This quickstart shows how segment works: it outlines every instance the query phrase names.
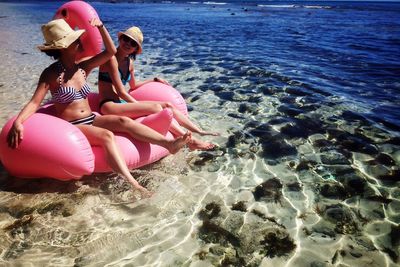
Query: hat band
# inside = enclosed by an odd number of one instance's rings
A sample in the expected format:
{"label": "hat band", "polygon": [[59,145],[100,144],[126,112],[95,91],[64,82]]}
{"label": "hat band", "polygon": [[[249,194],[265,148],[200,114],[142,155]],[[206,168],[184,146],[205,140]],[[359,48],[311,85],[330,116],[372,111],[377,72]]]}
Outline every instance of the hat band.
{"label": "hat band", "polygon": [[68,35],[64,35],[64,36],[56,40],[52,40],[51,42],[46,42],[45,45],[55,45],[60,41],[66,38]]}

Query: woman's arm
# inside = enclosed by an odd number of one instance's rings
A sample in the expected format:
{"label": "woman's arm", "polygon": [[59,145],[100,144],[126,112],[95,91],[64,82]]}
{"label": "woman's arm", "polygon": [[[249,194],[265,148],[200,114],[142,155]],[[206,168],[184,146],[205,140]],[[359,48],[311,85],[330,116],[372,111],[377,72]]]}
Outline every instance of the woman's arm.
{"label": "woman's arm", "polygon": [[154,80],[137,81],[136,80],[134,74],[134,70],[133,63],[131,69],[130,67],[131,80],[129,81],[130,89],[130,90],[134,90],[145,84],[153,81]]}
{"label": "woman's arm", "polygon": [[118,63],[115,57],[116,56],[113,56],[108,63],[108,71],[113,84],[115,88],[116,92],[120,98],[130,103],[138,102],[131,96],[132,95],[129,95],[125,89],[125,87],[122,82],[121,79],[118,69]]}
{"label": "woman's arm", "polygon": [[147,83],[152,82],[158,82],[163,83],[167,85],[170,85],[166,80],[156,77],[150,80],[140,81],[136,81],[134,77],[134,70],[132,67],[131,73],[131,77],[132,77],[129,83],[131,90],[134,90]]}
{"label": "woman's arm", "polygon": [[97,27],[101,35],[105,48],[105,50],[91,58],[80,63],[79,64],[82,69],[86,72],[87,76],[91,70],[103,64],[109,60],[117,51],[115,46],[107,30],[103,24],[99,19],[95,18],[90,21],[90,22],[93,27]]}
{"label": "woman's arm", "polygon": [[23,140],[23,122],[29,118],[32,114],[36,112],[42,101],[45,97],[47,92],[49,89],[49,84],[46,80],[46,71],[44,71],[40,77],[39,82],[35,91],[31,99],[24,107],[20,112],[14,122],[8,133],[7,138],[8,145],[13,148],[18,148],[19,143]]}

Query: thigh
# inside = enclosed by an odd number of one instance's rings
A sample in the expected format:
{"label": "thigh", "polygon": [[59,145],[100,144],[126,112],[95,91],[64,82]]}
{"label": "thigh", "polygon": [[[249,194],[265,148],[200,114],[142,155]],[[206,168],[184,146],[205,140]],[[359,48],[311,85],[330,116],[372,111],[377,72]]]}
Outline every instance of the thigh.
{"label": "thigh", "polygon": [[102,115],[100,116],[96,116],[96,117],[93,123],[93,126],[103,128],[112,131],[118,131],[125,132],[127,127],[130,126],[128,125],[135,122],[131,119],[127,117],[115,115]]}
{"label": "thigh", "polygon": [[102,106],[102,112],[106,114],[113,114],[135,118],[143,116],[152,114],[161,111],[164,106],[162,102],[148,101],[141,101],[133,103],[123,103],[119,104],[115,103],[108,103]]}
{"label": "thigh", "polygon": [[141,104],[154,106],[155,105],[161,105],[162,109],[163,108],[171,106],[171,104],[167,102],[159,101],[140,101],[137,103],[141,103]]}
{"label": "thigh", "polygon": [[88,140],[91,145],[100,146],[102,146],[104,142],[104,136],[111,133],[106,129],[105,129],[91,125],[77,125],[75,126],[81,130],[81,131],[85,136]]}

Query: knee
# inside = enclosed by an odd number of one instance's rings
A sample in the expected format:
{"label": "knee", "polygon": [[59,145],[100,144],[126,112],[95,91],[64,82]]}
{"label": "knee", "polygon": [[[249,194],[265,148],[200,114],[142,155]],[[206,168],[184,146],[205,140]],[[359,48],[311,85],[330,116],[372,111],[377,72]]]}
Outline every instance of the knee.
{"label": "knee", "polygon": [[125,116],[120,116],[119,115],[118,120],[119,125],[125,128],[134,121],[130,118]]}
{"label": "knee", "polygon": [[164,105],[165,107],[169,108],[174,109],[174,108],[173,104],[169,102],[165,102]]}
{"label": "knee", "polygon": [[109,131],[111,130],[104,129],[103,132],[102,130],[99,136],[99,139],[104,143],[110,143],[114,141],[114,136],[113,132]]}
{"label": "knee", "polygon": [[106,105],[109,103],[105,103],[101,108],[100,110],[101,114],[106,115],[113,114],[113,112],[111,108],[110,109],[109,105]]}
{"label": "knee", "polygon": [[163,106],[160,104],[153,104],[151,108],[153,113],[155,113],[159,112],[163,110]]}

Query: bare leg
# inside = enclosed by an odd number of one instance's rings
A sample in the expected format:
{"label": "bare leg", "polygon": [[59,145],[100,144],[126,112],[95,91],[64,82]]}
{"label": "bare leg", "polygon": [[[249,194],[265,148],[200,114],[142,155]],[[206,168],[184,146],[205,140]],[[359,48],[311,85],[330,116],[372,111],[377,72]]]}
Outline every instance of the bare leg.
{"label": "bare leg", "polygon": [[211,150],[215,148],[215,144],[208,142],[202,141],[198,139],[191,137],[193,138],[189,141],[188,146],[190,150]]}
{"label": "bare leg", "polygon": [[[189,142],[188,141],[188,146],[190,150],[210,150],[216,147],[215,146],[213,143],[202,141],[192,136]],[[176,136],[182,136],[185,134],[185,130],[181,127],[179,125],[175,120],[173,120],[171,126],[170,131]]]}
{"label": "bare leg", "polygon": [[101,111],[104,114],[113,114],[122,116],[126,116],[131,118],[135,118],[156,113],[167,107],[171,109],[173,113],[174,117],[180,125],[189,130],[193,132],[197,133],[201,135],[207,135],[218,136],[220,133],[210,132],[204,131],[194,124],[191,120],[175,107],[171,104],[166,102],[146,101],[138,101],[140,102],[132,103],[120,104],[112,102],[108,102],[103,105]]}
{"label": "bare leg", "polygon": [[186,116],[179,110],[169,103],[163,103],[163,107],[169,107],[172,111],[174,115],[174,117],[180,125],[191,131],[199,134],[203,136],[206,135],[219,136],[219,133],[214,132],[210,132],[204,131],[201,129],[196,125]]}
{"label": "bare leg", "polygon": [[103,147],[105,154],[107,162],[113,170],[127,180],[132,184],[134,188],[138,189],[141,193],[143,197],[151,196],[151,193],[137,182],[131,174],[116,144],[114,139],[114,135],[111,131],[97,127],[92,126],[88,125],[76,125],[83,133],[87,138],[90,144],[99,146]]}
{"label": "bare leg", "polygon": [[156,113],[161,111],[164,108],[156,102],[140,101],[142,102],[130,103],[126,103],[122,104],[111,102],[106,102],[101,108],[102,114],[109,115],[113,115],[126,116],[132,118],[137,118]]}
{"label": "bare leg", "polygon": [[94,121],[93,125],[113,131],[127,133],[132,137],[138,140],[151,143],[162,146],[168,150],[172,154],[176,153],[184,146],[190,141],[191,136],[190,132],[184,134],[184,135],[173,140],[169,140],[164,136],[152,129],[127,117],[120,116],[114,115],[105,115],[101,116],[97,116]]}

